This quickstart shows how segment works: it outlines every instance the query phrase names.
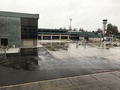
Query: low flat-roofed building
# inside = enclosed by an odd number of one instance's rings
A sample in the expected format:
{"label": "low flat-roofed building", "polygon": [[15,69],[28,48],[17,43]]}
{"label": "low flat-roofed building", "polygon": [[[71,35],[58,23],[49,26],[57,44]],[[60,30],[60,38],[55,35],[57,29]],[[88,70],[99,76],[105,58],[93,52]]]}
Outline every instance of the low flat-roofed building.
{"label": "low flat-roofed building", "polygon": [[13,46],[13,45],[17,47],[26,46],[37,46],[37,42],[38,28],[38,24],[39,14],[32,14],[22,13],[10,12],[0,11],[0,45],[4,45]]}
{"label": "low flat-roofed building", "polygon": [[88,41],[100,41],[100,39],[103,37],[99,38],[101,37],[99,35],[94,33],[95,32],[88,32],[74,31],[70,31],[66,29],[45,29],[42,28],[38,29],[38,39],[41,40],[81,40],[86,39]]}
{"label": "low flat-roofed building", "polygon": [[69,37],[68,30],[64,29],[49,29],[41,28],[39,29],[38,30],[38,39],[41,40],[69,40]]}

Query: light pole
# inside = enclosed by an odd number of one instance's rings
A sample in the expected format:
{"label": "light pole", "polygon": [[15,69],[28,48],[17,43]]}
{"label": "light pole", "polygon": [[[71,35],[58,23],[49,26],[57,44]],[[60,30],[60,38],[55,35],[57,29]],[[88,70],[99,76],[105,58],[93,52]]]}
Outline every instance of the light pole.
{"label": "light pole", "polygon": [[72,18],[69,18],[70,24],[69,28],[70,32],[70,37],[69,35],[70,38],[69,39],[71,40],[71,34],[72,28],[71,21],[72,23]]}
{"label": "light pole", "polygon": [[72,18],[69,18],[70,24],[69,28],[71,32],[72,28],[72,24],[71,26]]}

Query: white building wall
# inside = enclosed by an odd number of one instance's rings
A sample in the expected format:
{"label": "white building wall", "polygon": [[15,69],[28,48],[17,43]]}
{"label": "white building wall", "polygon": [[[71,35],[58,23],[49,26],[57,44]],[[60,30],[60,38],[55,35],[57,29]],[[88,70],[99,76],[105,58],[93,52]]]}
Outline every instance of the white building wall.
{"label": "white building wall", "polygon": [[89,41],[91,41],[95,42],[100,41],[100,38],[89,38]]}

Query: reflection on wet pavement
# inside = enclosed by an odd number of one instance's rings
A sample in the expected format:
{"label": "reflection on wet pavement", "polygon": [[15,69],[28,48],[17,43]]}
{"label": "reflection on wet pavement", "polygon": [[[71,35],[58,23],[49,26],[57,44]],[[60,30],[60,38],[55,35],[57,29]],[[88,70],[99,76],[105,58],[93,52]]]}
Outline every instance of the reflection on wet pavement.
{"label": "reflection on wet pavement", "polygon": [[20,83],[34,81],[42,80],[53,79],[57,78],[73,76],[80,75],[89,74],[98,72],[109,71],[120,70],[120,59],[119,61],[120,55],[120,47],[115,47],[108,49],[101,49],[98,44],[93,44],[89,43],[85,44],[67,43],[50,43],[46,44],[41,44],[45,47],[41,47],[30,49],[23,49],[21,50],[21,54],[9,54],[7,55],[8,61],[3,62],[5,63],[0,63],[0,72],[1,70],[0,77],[0,85],[6,85]]}
{"label": "reflection on wet pavement", "polygon": [[[99,44],[89,44],[89,43],[85,45],[83,45],[79,44],[76,48],[76,43],[64,43],[63,42],[62,47],[67,47],[63,45],[68,45],[67,48],[67,50],[65,50],[61,48],[60,49],[55,51],[53,50],[49,50],[49,51],[56,59],[57,60],[55,64],[51,63],[52,66],[54,66],[54,68],[59,70],[61,69],[76,70],[80,71],[78,70],[90,70],[92,72],[106,71],[113,70],[120,70],[120,64],[119,57],[120,59],[119,53],[120,55],[119,47],[116,47],[108,49],[102,49],[97,45]],[[45,46],[47,45],[42,45],[46,48],[50,48]],[[56,48],[56,46],[52,46],[55,48]],[[62,44],[59,44],[60,48],[61,47],[60,45]],[[54,43],[53,45],[55,45]],[[112,58],[113,57],[115,58]],[[47,65],[46,66],[47,68]]]}
{"label": "reflection on wet pavement", "polygon": [[19,53],[7,54],[7,60],[6,60],[0,64],[1,65],[9,68],[13,67],[11,68],[16,69],[31,70],[36,70],[36,66],[38,65],[38,61],[34,58],[37,57],[37,48],[21,48],[21,52]]}
{"label": "reflection on wet pavement", "polygon": [[[119,47],[117,48],[104,49],[100,49],[98,45],[97,44],[93,45],[95,44],[78,45],[78,43],[76,48],[76,43],[48,43],[42,45],[46,48],[41,47],[37,48],[22,48],[20,54],[7,54],[8,60],[0,64],[0,65],[8,67],[11,67],[15,69],[20,69],[33,71],[48,70],[59,70],[63,68],[64,69],[81,69],[81,66],[85,65],[85,68],[89,68],[88,69],[92,68],[99,69],[97,70],[105,69],[107,70],[111,68],[115,69],[119,69],[120,67],[119,55],[120,53],[118,49],[119,49]],[[106,67],[108,68],[105,68]]]}

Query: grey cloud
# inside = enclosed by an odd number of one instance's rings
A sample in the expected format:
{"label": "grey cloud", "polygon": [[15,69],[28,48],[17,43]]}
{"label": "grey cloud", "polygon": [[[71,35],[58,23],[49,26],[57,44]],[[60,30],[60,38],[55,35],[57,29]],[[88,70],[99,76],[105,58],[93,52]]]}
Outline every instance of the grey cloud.
{"label": "grey cloud", "polygon": [[67,29],[69,26],[69,19],[70,17],[73,18],[72,25],[74,28],[78,28],[79,29],[81,27],[87,30],[95,30],[99,27],[102,28],[102,20],[103,18],[107,18],[109,20],[108,22],[118,25],[118,27],[120,27],[119,22],[120,24],[120,20],[119,18],[120,14],[119,11],[120,5],[120,1],[118,0],[1,0],[0,3],[0,10],[3,11],[3,10],[8,11],[13,11],[31,13],[39,13],[40,15],[39,23],[39,27],[54,28],[66,27]]}

